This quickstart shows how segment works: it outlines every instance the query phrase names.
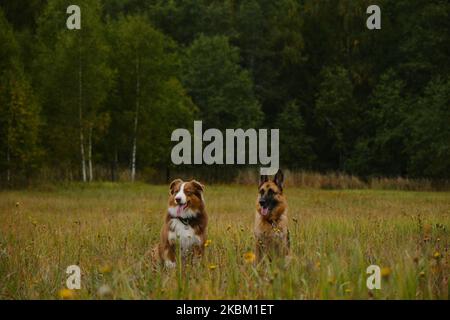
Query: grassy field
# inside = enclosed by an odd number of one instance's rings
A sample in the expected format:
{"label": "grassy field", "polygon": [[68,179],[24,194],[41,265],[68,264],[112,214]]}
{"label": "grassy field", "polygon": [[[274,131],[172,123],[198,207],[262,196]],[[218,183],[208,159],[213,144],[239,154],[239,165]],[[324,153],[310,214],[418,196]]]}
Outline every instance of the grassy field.
{"label": "grassy field", "polygon": [[[148,253],[158,240],[168,194],[167,186],[158,186],[102,183],[87,186],[77,185],[49,188],[45,191],[0,191],[0,299],[57,299],[62,297],[80,299],[112,298],[117,299],[398,299],[449,299],[450,193],[361,190],[327,190],[288,188],[287,193],[293,256],[288,266],[276,261],[255,266],[251,263],[251,253],[254,249],[253,224],[256,188],[244,186],[206,186],[205,197],[209,216],[208,245],[202,262],[168,271],[155,268]],[[78,264],[82,269],[81,290],[61,291],[65,286],[67,265]],[[366,269],[371,263],[382,267],[382,285],[380,290],[369,291],[366,286]]]}

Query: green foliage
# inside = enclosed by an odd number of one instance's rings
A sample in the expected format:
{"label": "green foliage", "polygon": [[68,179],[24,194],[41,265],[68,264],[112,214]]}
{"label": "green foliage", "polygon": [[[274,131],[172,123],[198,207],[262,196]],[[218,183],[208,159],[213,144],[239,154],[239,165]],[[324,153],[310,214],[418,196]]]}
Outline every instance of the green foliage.
{"label": "green foliage", "polygon": [[424,177],[428,177],[438,179],[450,179],[450,173],[450,77],[445,79],[439,78],[433,79],[426,87],[423,95],[416,104],[415,111],[407,121],[410,127],[411,133],[406,145],[409,157],[408,166],[408,170],[413,176]]}
{"label": "green foliage", "polygon": [[318,122],[324,133],[324,140],[326,144],[337,157],[339,165],[339,169],[344,169],[344,162],[352,147],[355,138],[354,131],[360,125],[359,112],[358,107],[353,96],[354,87],[349,76],[348,70],[339,66],[338,67],[326,68],[322,71],[322,78],[316,103],[316,113]]}
{"label": "green foliage", "polygon": [[[177,127],[191,128],[193,119],[203,120],[205,127],[227,128],[248,127],[278,127],[281,131],[281,163],[286,167],[321,171],[338,170],[365,176],[407,176],[447,179],[450,165],[448,130],[448,76],[450,72],[450,2],[439,0],[378,0],[382,13],[382,30],[368,31],[366,25],[368,0],[300,1],[236,0],[116,0],[110,1],[78,0],[82,13],[82,30],[66,30],[68,0],[19,0],[0,3],[0,64],[1,106],[0,170],[2,176],[25,176],[27,171],[39,172],[40,166],[63,172],[62,176],[77,179],[80,170],[81,146],[92,151],[91,162],[100,167],[125,168],[132,164],[134,139],[137,147],[137,169],[149,171],[170,168],[170,132]],[[8,152],[18,159],[14,169],[6,159]],[[45,157],[37,162],[43,148]]]}
{"label": "green foliage", "polygon": [[40,115],[40,107],[37,102],[29,82],[23,71],[23,67],[20,60],[18,47],[11,28],[0,9],[0,43],[4,44],[0,50],[0,129],[0,169],[5,175],[0,179],[8,184],[16,183],[24,178],[30,178],[37,167],[39,158],[41,154],[39,143]]}
{"label": "green foliage", "polygon": [[281,166],[285,166],[296,169],[301,168],[306,169],[310,169],[315,159],[312,147],[313,140],[305,134],[305,124],[300,112],[300,109],[296,101],[291,101],[279,115],[275,124],[275,128],[280,128],[280,150]]}
{"label": "green foliage", "polygon": [[121,18],[109,26],[111,40],[113,51],[111,58],[117,76],[117,83],[109,105],[112,110],[112,125],[108,135],[109,153],[118,152],[121,158],[130,159],[129,155],[132,149],[132,140],[135,134],[134,122],[137,116],[138,125],[137,132],[137,157],[141,167],[152,166],[164,167],[170,163],[170,135],[174,128],[191,126],[196,108],[180,83],[177,78],[179,64],[174,43],[153,27],[145,16],[134,15]]}
{"label": "green foliage", "polygon": [[406,122],[408,115],[410,111],[412,102],[408,96],[405,96],[405,85],[403,81],[398,79],[396,75],[392,70],[388,70],[380,79],[372,94],[369,105],[369,109],[366,114],[370,128],[368,128],[369,136],[359,139],[355,149],[354,155],[350,161],[350,169],[357,173],[367,175],[367,174],[397,176],[406,174],[406,166],[407,156],[405,152],[406,139],[407,139],[410,131]]}
{"label": "green foliage", "polygon": [[[40,20],[38,32],[41,53],[35,67],[36,78],[39,85],[46,118],[45,134],[46,148],[54,154],[47,160],[54,165],[62,164],[66,165],[72,163],[78,158],[79,143],[88,144],[87,138],[92,130],[94,135],[102,132],[108,121],[108,111],[102,110],[113,81],[113,73],[107,62],[109,51],[104,34],[104,28],[100,21],[100,8],[97,1],[87,0],[79,3],[82,11],[82,25],[81,30],[68,30],[65,26],[55,27],[61,20],[61,16],[66,16],[65,11],[70,1],[54,0],[49,2],[44,16],[48,18]],[[80,142],[80,127],[86,137],[86,141]],[[53,27],[57,32],[47,32]]]}
{"label": "green foliage", "polygon": [[232,24],[233,22],[234,0],[219,1],[201,0],[174,0],[170,1],[162,0],[157,0],[149,6],[149,14],[152,20],[158,28],[182,45],[188,45],[202,33],[209,36],[220,35],[232,36],[234,32]]}
{"label": "green foliage", "polygon": [[211,37],[199,36],[186,51],[186,56],[183,62],[183,82],[194,102],[200,109],[200,117],[203,121],[206,128],[210,127],[222,129],[229,128],[239,128],[256,127],[260,122],[262,116],[259,103],[253,94],[253,84],[249,73],[239,66],[239,53],[238,49],[230,45],[227,38],[223,36],[217,36]]}

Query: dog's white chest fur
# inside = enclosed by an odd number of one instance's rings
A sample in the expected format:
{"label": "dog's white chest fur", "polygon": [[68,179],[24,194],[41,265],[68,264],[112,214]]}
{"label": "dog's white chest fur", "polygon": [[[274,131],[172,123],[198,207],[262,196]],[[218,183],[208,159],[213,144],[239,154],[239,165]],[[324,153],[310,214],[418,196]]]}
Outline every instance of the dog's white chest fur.
{"label": "dog's white chest fur", "polygon": [[175,218],[170,220],[169,227],[169,231],[168,238],[169,242],[174,243],[178,240],[180,244],[181,248],[183,252],[189,251],[193,245],[200,245],[201,242],[199,237],[195,233],[193,228],[189,225],[183,224],[180,220]]}

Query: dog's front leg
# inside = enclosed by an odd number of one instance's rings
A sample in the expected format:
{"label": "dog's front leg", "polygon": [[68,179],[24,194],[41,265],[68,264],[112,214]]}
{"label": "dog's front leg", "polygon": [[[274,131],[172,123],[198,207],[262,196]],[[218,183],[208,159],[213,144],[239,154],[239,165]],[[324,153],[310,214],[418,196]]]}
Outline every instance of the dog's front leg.
{"label": "dog's front leg", "polygon": [[164,261],[164,266],[169,269],[175,268],[176,264],[175,260],[176,262],[175,244],[168,244],[164,249],[162,256],[162,260]]}

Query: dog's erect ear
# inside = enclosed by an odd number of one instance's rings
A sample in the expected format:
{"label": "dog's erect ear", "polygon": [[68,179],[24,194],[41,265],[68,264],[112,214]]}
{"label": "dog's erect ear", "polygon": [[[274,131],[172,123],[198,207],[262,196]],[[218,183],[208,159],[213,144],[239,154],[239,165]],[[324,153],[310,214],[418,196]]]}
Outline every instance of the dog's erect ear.
{"label": "dog's erect ear", "polygon": [[169,193],[172,194],[173,194],[175,187],[183,182],[181,179],[176,179],[172,181],[169,187]]}
{"label": "dog's erect ear", "polygon": [[268,176],[266,175],[262,175],[261,174],[260,179],[259,187],[261,187],[261,185],[268,181]]}
{"label": "dog's erect ear", "polygon": [[198,191],[203,192],[204,190],[204,185],[203,185],[199,182],[195,180],[192,180],[190,181],[193,185]]}
{"label": "dog's erect ear", "polygon": [[279,169],[274,177],[273,181],[280,189],[281,192],[283,190],[284,178],[283,172]]}

